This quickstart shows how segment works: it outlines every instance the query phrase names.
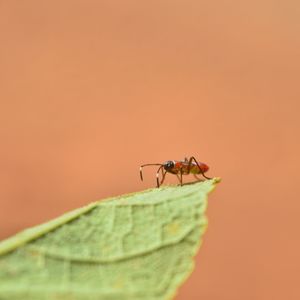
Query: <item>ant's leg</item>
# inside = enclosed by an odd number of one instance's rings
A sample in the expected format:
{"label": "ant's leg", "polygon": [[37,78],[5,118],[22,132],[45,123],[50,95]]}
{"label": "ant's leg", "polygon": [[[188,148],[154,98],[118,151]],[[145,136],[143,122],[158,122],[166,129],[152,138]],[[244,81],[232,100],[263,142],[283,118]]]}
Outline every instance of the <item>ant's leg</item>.
{"label": "ant's leg", "polygon": [[200,172],[201,172],[202,176],[206,178],[207,179],[213,179],[211,178],[206,176],[202,170],[199,164],[195,158],[196,157],[191,156],[193,157],[190,157],[188,168],[188,171],[190,171],[191,164],[193,160],[194,160],[198,167]]}
{"label": "ant's leg", "polygon": [[180,181],[181,187],[183,185],[182,180],[182,169],[180,169]]}
{"label": "ant's leg", "polygon": [[187,172],[189,175],[190,171],[192,164],[192,157],[191,157],[188,162],[188,167]]}
{"label": "ant's leg", "polygon": [[162,185],[165,179],[167,172],[168,171],[163,172],[165,171],[162,171],[162,179],[160,183],[160,185]]}
{"label": "ant's leg", "polygon": [[196,181],[203,181],[195,174],[192,175],[198,180]]}
{"label": "ant's leg", "polygon": [[159,188],[160,187],[159,174],[160,171],[163,166],[162,164],[158,169],[156,174],[157,188]]}
{"label": "ant's leg", "polygon": [[180,175],[176,174],[177,177],[179,181],[181,186],[182,186],[182,169],[180,169]]}
{"label": "ant's leg", "polygon": [[140,178],[142,182],[143,180],[143,175],[142,170],[142,166],[140,166]]}

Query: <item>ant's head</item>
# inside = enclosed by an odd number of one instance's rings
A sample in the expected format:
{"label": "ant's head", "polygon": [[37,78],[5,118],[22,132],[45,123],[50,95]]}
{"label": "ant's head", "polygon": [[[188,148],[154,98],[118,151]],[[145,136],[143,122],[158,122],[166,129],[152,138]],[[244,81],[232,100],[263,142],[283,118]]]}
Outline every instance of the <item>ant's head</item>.
{"label": "ant's head", "polygon": [[167,171],[172,170],[173,169],[175,165],[173,161],[166,161],[163,165],[164,169]]}

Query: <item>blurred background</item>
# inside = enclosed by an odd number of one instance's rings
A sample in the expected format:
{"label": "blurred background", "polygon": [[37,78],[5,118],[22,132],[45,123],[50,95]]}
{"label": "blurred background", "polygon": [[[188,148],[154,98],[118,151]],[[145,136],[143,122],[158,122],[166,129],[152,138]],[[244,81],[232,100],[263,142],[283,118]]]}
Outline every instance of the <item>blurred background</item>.
{"label": "blurred background", "polygon": [[[138,169],[140,164],[161,162],[193,155],[210,166],[209,176],[220,176],[224,180],[210,197],[208,210],[209,224],[203,246],[196,258],[196,270],[179,291],[176,300],[235,300],[300,299],[299,277],[300,271],[300,217],[299,185],[300,151],[299,133],[300,59],[300,4],[296,1],[198,1],[192,0],[128,1],[56,0],[0,1],[0,239],[5,238],[28,226],[32,226],[58,216],[65,212],[101,198],[144,189],[155,185],[155,168],[145,169],[145,181],[140,183]],[[166,181],[171,184],[177,181],[169,175]]]}

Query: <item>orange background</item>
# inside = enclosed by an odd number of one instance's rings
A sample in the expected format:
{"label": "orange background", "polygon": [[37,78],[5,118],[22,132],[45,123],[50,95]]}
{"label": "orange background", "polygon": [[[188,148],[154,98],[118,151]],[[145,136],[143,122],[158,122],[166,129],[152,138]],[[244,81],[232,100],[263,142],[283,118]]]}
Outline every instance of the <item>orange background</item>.
{"label": "orange background", "polygon": [[[110,1],[39,1],[0,1],[0,141],[0,237],[4,238],[26,227],[34,225],[100,198],[144,189],[155,185],[154,169],[146,169],[144,183],[139,182],[138,166],[142,163],[158,162],[193,155],[212,167],[207,175],[223,177],[223,181],[210,197],[208,214],[210,223],[192,275],[180,290],[176,300],[253,300],[300,299],[299,277],[300,229],[299,171],[300,153],[299,132],[300,6],[297,1],[170,1]],[[177,182],[170,175],[167,182]]]}

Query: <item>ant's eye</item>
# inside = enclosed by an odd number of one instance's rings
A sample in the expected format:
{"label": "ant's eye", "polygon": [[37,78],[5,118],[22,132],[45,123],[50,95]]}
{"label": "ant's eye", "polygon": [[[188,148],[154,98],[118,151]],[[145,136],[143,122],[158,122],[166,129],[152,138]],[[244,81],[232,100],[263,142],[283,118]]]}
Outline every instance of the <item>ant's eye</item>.
{"label": "ant's eye", "polygon": [[167,169],[172,169],[174,166],[174,162],[172,161],[168,161],[164,164],[166,170]]}

